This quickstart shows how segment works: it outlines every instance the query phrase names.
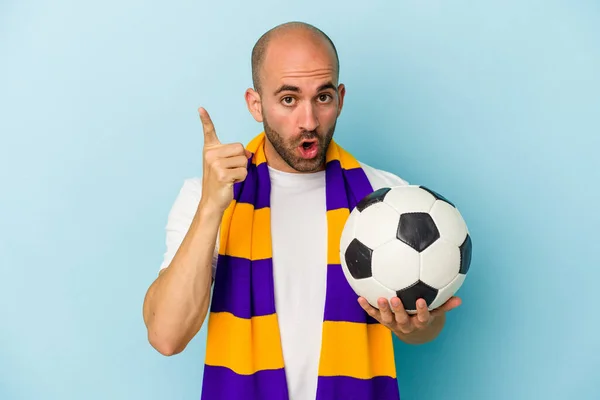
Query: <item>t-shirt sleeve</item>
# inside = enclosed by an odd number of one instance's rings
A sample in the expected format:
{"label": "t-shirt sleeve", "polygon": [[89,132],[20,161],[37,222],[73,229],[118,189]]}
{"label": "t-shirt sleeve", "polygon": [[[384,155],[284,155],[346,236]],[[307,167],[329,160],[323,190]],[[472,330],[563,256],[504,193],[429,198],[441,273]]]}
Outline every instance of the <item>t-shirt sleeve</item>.
{"label": "t-shirt sleeve", "polygon": [[[170,264],[188,231],[196,212],[201,197],[202,183],[200,178],[190,178],[185,180],[169,212],[165,229],[165,241],[166,247],[160,267],[160,270],[167,268]],[[217,241],[213,255],[212,268],[212,275],[214,279],[217,264],[219,235],[217,233]]]}
{"label": "t-shirt sleeve", "polygon": [[369,165],[361,162],[360,164],[368,178],[374,191],[384,187],[388,187],[405,186],[410,184],[406,180],[399,176],[391,172],[376,168]]}

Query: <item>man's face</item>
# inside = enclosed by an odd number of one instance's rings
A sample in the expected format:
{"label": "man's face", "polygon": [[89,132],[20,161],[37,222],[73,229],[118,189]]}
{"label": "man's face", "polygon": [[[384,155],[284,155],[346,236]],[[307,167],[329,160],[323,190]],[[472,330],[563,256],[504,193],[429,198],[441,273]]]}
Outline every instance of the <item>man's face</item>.
{"label": "man's face", "polygon": [[274,39],[268,48],[261,76],[261,89],[260,102],[265,133],[272,147],[271,158],[275,157],[281,160],[270,160],[271,164],[283,170],[305,172],[319,171],[323,168],[327,149],[334,133],[336,122],[342,107],[344,92],[343,85],[337,86],[337,72],[333,50],[322,41],[318,41],[314,37],[300,35],[293,38]]}

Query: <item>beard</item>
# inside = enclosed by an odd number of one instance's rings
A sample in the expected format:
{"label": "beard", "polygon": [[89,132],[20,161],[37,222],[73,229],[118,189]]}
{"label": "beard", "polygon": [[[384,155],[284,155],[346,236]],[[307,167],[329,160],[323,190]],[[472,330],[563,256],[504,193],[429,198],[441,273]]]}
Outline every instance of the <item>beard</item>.
{"label": "beard", "polygon": [[[266,116],[263,116],[263,123],[266,137],[270,142],[275,150],[279,155],[290,167],[299,172],[315,172],[323,169],[326,159],[327,150],[334,134],[337,120],[327,132],[320,134],[318,130],[310,131],[304,131],[299,135],[293,138],[286,140],[275,130],[269,125]],[[316,140],[317,152],[316,156],[310,159],[306,159],[301,157],[297,154],[297,150],[304,140]]]}

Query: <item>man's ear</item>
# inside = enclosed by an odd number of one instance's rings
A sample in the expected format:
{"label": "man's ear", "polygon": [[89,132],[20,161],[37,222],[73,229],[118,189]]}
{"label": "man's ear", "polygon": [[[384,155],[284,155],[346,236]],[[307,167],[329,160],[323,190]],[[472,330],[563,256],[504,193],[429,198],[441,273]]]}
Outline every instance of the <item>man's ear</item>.
{"label": "man's ear", "polygon": [[262,123],[263,121],[261,100],[258,92],[251,88],[248,88],[245,93],[245,98],[247,106],[249,111],[257,122]]}
{"label": "man's ear", "polygon": [[337,114],[339,118],[343,107],[345,94],[346,91],[345,86],[344,84],[340,84],[338,87],[338,95],[339,99],[338,112]]}

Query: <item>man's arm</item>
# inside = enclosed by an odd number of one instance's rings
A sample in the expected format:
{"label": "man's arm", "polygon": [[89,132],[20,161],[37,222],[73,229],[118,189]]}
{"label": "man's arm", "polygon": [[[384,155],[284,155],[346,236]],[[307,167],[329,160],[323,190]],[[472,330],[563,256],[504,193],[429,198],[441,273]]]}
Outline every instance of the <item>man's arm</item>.
{"label": "man's arm", "polygon": [[212,263],[216,240],[222,214],[201,204],[200,203],[187,233],[168,267],[162,270],[159,276],[152,284],[146,293],[143,309],[143,316],[148,332],[148,339],[152,346],[163,355],[173,355],[183,351],[189,342],[199,331],[206,317],[210,300],[210,292],[212,281]]}
{"label": "man's arm", "polygon": [[233,199],[233,188],[235,183],[244,181],[247,175],[247,165],[250,154],[241,143],[221,144],[217,136],[212,122],[206,110],[200,107],[199,112],[204,131],[203,170],[201,196],[195,214],[187,232],[169,265],[152,284],[146,293],[143,310],[144,321],[147,327],[149,341],[161,354],[172,355],[183,351],[189,342],[199,331],[207,315],[212,281],[212,263],[217,237],[223,214]]}

